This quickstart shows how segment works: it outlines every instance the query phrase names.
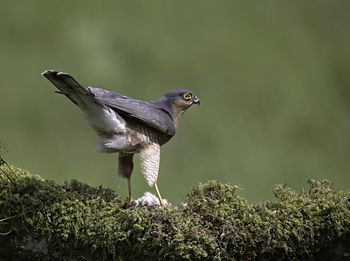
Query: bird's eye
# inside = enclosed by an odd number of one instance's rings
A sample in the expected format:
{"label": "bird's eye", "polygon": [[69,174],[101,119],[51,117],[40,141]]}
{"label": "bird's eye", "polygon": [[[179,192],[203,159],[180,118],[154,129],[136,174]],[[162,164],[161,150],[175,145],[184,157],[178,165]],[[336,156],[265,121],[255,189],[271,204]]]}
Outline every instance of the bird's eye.
{"label": "bird's eye", "polygon": [[183,96],[184,100],[188,101],[189,100],[193,97],[192,96],[190,93],[185,93],[181,96]]}

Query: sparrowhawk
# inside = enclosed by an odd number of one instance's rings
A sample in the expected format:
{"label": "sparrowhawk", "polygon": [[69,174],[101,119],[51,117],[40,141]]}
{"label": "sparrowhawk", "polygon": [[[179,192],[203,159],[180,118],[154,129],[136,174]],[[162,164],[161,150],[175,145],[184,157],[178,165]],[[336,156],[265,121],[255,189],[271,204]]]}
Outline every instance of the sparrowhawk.
{"label": "sparrowhawk", "polygon": [[170,91],[158,99],[148,102],[135,99],[129,97],[115,92],[93,87],[84,88],[69,74],[52,70],[48,70],[42,73],[54,86],[58,88],[58,93],[65,95],[76,105],[82,110],[92,128],[100,138],[97,148],[98,152],[119,152],[118,175],[127,179],[128,185],[128,200],[132,202],[131,188],[131,184],[130,180],[133,168],[133,157],[135,153],[140,153],[140,162],[141,170],[149,186],[154,187],[161,206],[163,202],[157,186],[157,179],[159,170],[160,158],[160,146],[169,141],[175,134],[180,119],[182,115],[191,105],[200,103],[199,99],[191,91],[182,89]]}

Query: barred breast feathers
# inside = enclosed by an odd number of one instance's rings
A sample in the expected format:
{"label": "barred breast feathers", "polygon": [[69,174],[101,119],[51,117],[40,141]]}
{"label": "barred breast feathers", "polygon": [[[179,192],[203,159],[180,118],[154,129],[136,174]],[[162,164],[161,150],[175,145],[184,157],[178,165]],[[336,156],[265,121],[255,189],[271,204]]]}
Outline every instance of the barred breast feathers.
{"label": "barred breast feathers", "polygon": [[142,174],[143,174],[146,181],[149,186],[153,187],[156,181],[157,181],[159,169],[160,161],[160,145],[156,143],[150,143],[143,148],[140,153],[140,163]]}

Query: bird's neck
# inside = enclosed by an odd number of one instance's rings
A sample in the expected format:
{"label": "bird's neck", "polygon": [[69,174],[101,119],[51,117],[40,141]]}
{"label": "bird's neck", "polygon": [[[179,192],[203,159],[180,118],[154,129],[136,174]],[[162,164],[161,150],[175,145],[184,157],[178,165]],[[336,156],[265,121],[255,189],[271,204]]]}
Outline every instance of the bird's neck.
{"label": "bird's neck", "polygon": [[179,122],[182,116],[185,111],[185,109],[181,108],[178,107],[173,105],[172,108],[172,116],[175,127],[177,129]]}
{"label": "bird's neck", "polygon": [[158,106],[164,110],[171,118],[173,121],[175,128],[176,129],[177,129],[180,119],[182,115],[186,110],[187,108],[180,107],[173,103],[165,96],[150,102]]}

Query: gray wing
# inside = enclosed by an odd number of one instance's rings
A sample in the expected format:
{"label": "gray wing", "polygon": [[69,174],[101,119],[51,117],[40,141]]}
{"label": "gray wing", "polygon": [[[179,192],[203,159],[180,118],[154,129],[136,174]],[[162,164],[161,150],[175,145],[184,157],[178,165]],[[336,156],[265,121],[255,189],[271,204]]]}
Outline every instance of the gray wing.
{"label": "gray wing", "polygon": [[147,102],[131,98],[127,96],[122,95],[118,93],[112,92],[98,88],[89,87],[88,89],[94,94],[96,99],[103,104],[117,111],[117,112],[121,112],[132,118],[137,119],[149,126],[169,135],[175,135],[175,127],[171,116],[166,111],[154,104]]}

